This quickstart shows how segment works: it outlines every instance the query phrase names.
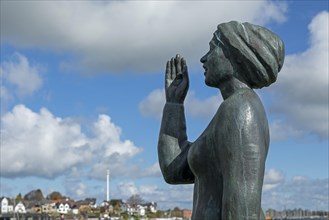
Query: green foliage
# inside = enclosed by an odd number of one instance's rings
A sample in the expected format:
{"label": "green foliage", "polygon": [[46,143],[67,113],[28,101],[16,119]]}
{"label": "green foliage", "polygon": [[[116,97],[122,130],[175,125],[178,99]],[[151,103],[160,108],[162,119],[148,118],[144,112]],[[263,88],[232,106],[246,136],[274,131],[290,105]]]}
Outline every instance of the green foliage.
{"label": "green foliage", "polygon": [[21,201],[23,200],[21,193],[20,193],[16,196],[15,200],[16,204]]}
{"label": "green foliage", "polygon": [[62,196],[60,192],[55,191],[51,193],[46,197],[50,200],[57,200],[62,199]]}
{"label": "green foliage", "polygon": [[149,212],[147,212],[146,215],[148,218],[159,218],[160,216],[159,217],[157,213]]}
{"label": "green foliage", "polygon": [[122,214],[121,212],[121,216],[122,216],[124,220],[128,220],[129,218],[129,216],[127,212],[123,212]]}
{"label": "green foliage", "polygon": [[101,208],[100,206],[100,213],[105,213],[106,212],[106,208],[102,206]]}

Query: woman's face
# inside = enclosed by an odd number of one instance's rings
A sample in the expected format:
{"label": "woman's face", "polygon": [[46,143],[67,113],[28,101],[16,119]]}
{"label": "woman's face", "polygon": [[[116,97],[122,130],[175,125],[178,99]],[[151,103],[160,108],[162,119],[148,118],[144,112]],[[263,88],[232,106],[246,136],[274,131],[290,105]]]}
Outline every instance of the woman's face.
{"label": "woman's face", "polygon": [[216,44],[216,40],[213,38],[210,42],[209,44],[210,48],[209,52],[203,56],[200,60],[203,64],[205,71],[204,76],[205,74],[205,81],[206,85],[213,87],[219,88],[221,82],[225,81],[227,79],[231,78],[233,75],[233,69],[232,65],[229,60],[225,56],[222,48]]}

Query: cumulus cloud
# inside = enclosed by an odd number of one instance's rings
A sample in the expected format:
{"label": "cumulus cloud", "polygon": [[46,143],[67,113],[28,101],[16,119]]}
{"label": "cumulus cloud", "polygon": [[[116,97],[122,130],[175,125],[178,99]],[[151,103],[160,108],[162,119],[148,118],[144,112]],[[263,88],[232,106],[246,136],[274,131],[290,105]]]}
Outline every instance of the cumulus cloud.
{"label": "cumulus cloud", "polygon": [[278,186],[283,183],[285,179],[283,173],[279,171],[274,169],[269,169],[265,174],[264,178],[263,191],[265,192]]}
{"label": "cumulus cloud", "polygon": [[[184,105],[185,107],[185,111],[190,115],[195,118],[208,118],[214,115],[219,106],[223,99],[220,94],[213,96],[211,96],[205,99],[200,99],[196,97],[194,91],[190,91],[187,95]],[[139,106],[139,110],[143,116],[149,116],[159,118],[163,117],[162,116],[163,107],[165,103],[165,89],[156,89],[149,94],[145,99],[140,102]]]}
{"label": "cumulus cloud", "polygon": [[2,85],[0,87],[0,96],[1,100],[6,101],[12,100],[13,98],[13,97],[6,87]]}
{"label": "cumulus cloud", "polygon": [[148,167],[143,171],[142,175],[145,176],[161,176],[161,172],[160,167],[158,162],[155,163],[149,167]]}
{"label": "cumulus cloud", "polygon": [[19,53],[15,53],[11,60],[2,62],[0,68],[0,74],[3,80],[3,85],[1,85],[1,97],[7,100],[13,98],[11,94],[9,94],[7,86],[14,88],[9,91],[15,91],[15,95],[21,97],[32,95],[36,91],[42,86],[43,80],[40,73],[45,69],[38,64],[31,64],[28,59],[28,58],[23,55]]}
{"label": "cumulus cloud", "polygon": [[163,109],[165,102],[165,90],[163,89],[158,89],[154,90],[144,99],[139,103],[139,109],[140,113],[144,116],[150,116],[158,118],[161,118]]}
{"label": "cumulus cloud", "polygon": [[300,176],[296,176],[291,179],[281,184],[276,187],[263,192],[262,205],[264,209],[273,208],[278,210],[299,208],[313,210],[328,210],[329,205],[328,196],[329,192],[328,185],[328,179],[310,179],[306,177]]}
{"label": "cumulus cloud", "polygon": [[82,69],[92,73],[99,72],[122,72],[132,70],[140,72],[156,71],[163,66],[163,61],[180,51],[192,63],[197,63],[200,55],[205,51],[212,34],[218,24],[225,21],[233,20],[250,21],[255,23],[262,24],[272,21],[283,22],[285,18],[286,4],[265,0],[263,1],[217,1],[201,2],[195,1],[191,2],[177,1],[144,1],[140,2],[130,1],[81,1],[77,2],[71,1],[6,1],[1,3],[1,38],[3,42],[22,47],[35,47],[55,51],[64,51],[73,55],[73,59],[62,63],[62,68],[74,68],[78,65]]}
{"label": "cumulus cloud", "polygon": [[163,187],[159,187],[158,185],[142,185],[138,186],[133,182],[123,182],[118,185],[118,191],[124,198],[128,198],[132,195],[137,194],[141,196],[145,201],[154,201],[161,205],[160,209],[167,209],[176,207],[187,208],[192,209],[193,191],[193,184],[181,185],[167,185]]}
{"label": "cumulus cloud", "polygon": [[[68,176],[64,179],[63,184],[63,185],[65,189],[65,195],[69,196],[76,199],[83,199],[87,197],[90,197],[90,189],[85,182],[82,182],[81,177],[76,176],[72,175],[74,176]],[[80,173],[82,173],[81,170]]]}
{"label": "cumulus cloud", "polygon": [[328,138],[328,90],[329,86],[328,73],[329,68],[328,65],[328,41],[329,43],[328,30],[328,12],[322,12],[313,18],[312,22],[308,26],[310,34],[310,47],[304,52],[287,56],[281,73],[279,73],[278,82],[273,85],[269,89],[273,96],[273,103],[271,107],[271,111],[284,116],[284,121],[275,121],[272,125],[273,129],[272,136],[276,139],[281,139],[284,133],[294,136],[299,136],[302,134],[312,134],[323,139]]}
{"label": "cumulus cloud", "polygon": [[120,193],[124,198],[128,198],[133,195],[138,194],[139,194],[139,190],[138,189],[133,182],[122,182],[117,185],[118,189],[118,190]]}
{"label": "cumulus cloud", "polygon": [[1,141],[1,172],[3,176],[24,176],[31,175],[48,177],[52,177],[64,171],[68,168],[90,158],[90,150],[86,149],[87,142],[78,124],[54,116],[45,108],[41,109],[39,113],[35,113],[23,105],[16,105],[11,112],[5,113],[1,119],[2,126],[1,129],[2,136]]}
{"label": "cumulus cloud", "polygon": [[186,100],[186,104],[187,112],[193,117],[207,118],[213,116],[216,112],[221,102],[223,101],[222,97],[219,92],[217,95],[211,96],[205,99],[200,99],[196,97],[194,92],[192,90]]}
{"label": "cumulus cloud", "polygon": [[299,128],[286,123],[286,121],[277,119],[277,120],[274,121],[270,123],[270,134],[271,140],[280,141],[280,140],[284,140],[290,137],[300,137],[302,136],[304,132],[303,132],[302,128]]}
{"label": "cumulus cloud", "polygon": [[143,150],[130,141],[121,139],[121,129],[113,123],[108,115],[100,115],[91,127],[93,133],[89,135],[85,134],[81,129],[81,125],[69,118],[62,118],[54,116],[49,110],[43,108],[38,112],[34,112],[23,105],[16,105],[12,110],[1,117],[1,175],[5,177],[34,176],[52,178],[63,174],[71,169],[73,174],[77,167],[88,168],[92,163],[91,173],[93,173],[92,177],[101,178],[105,178],[106,169],[112,168],[117,171],[111,174],[116,176],[129,175],[131,168],[123,165],[129,160]]}

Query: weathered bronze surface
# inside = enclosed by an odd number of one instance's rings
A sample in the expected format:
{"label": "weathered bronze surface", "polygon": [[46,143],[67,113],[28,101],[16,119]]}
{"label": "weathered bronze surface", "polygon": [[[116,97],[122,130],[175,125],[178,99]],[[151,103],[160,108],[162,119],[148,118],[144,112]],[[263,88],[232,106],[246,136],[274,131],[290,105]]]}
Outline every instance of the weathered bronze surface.
{"label": "weathered bronze surface", "polygon": [[261,199],[265,162],[269,146],[269,129],[265,111],[260,99],[253,89],[268,86],[275,82],[284,60],[284,44],[278,36],[266,28],[251,24],[232,21],[233,22],[219,24],[211,40],[209,52],[201,58],[205,72],[205,81],[206,85],[220,89],[224,100],[208,126],[196,141],[192,143],[187,140],[184,110],[184,102],[189,86],[188,72],[185,59],[178,55],[167,62],[165,80],[166,102],[163,113],[158,144],[158,153],[160,166],[166,183],[179,184],[194,183],[193,213],[192,220],[213,220],[217,219],[230,220],[265,219],[261,207]]}

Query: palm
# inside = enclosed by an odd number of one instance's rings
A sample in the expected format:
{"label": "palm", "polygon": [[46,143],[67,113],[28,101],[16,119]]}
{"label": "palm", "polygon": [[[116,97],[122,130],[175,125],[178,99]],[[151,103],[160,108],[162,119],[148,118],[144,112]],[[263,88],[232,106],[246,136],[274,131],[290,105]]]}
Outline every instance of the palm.
{"label": "palm", "polygon": [[184,101],[188,90],[189,84],[188,73],[185,59],[181,58],[178,54],[176,57],[171,59],[171,61],[168,61],[166,67],[165,84],[166,98],[167,102],[178,103],[182,104]]}

